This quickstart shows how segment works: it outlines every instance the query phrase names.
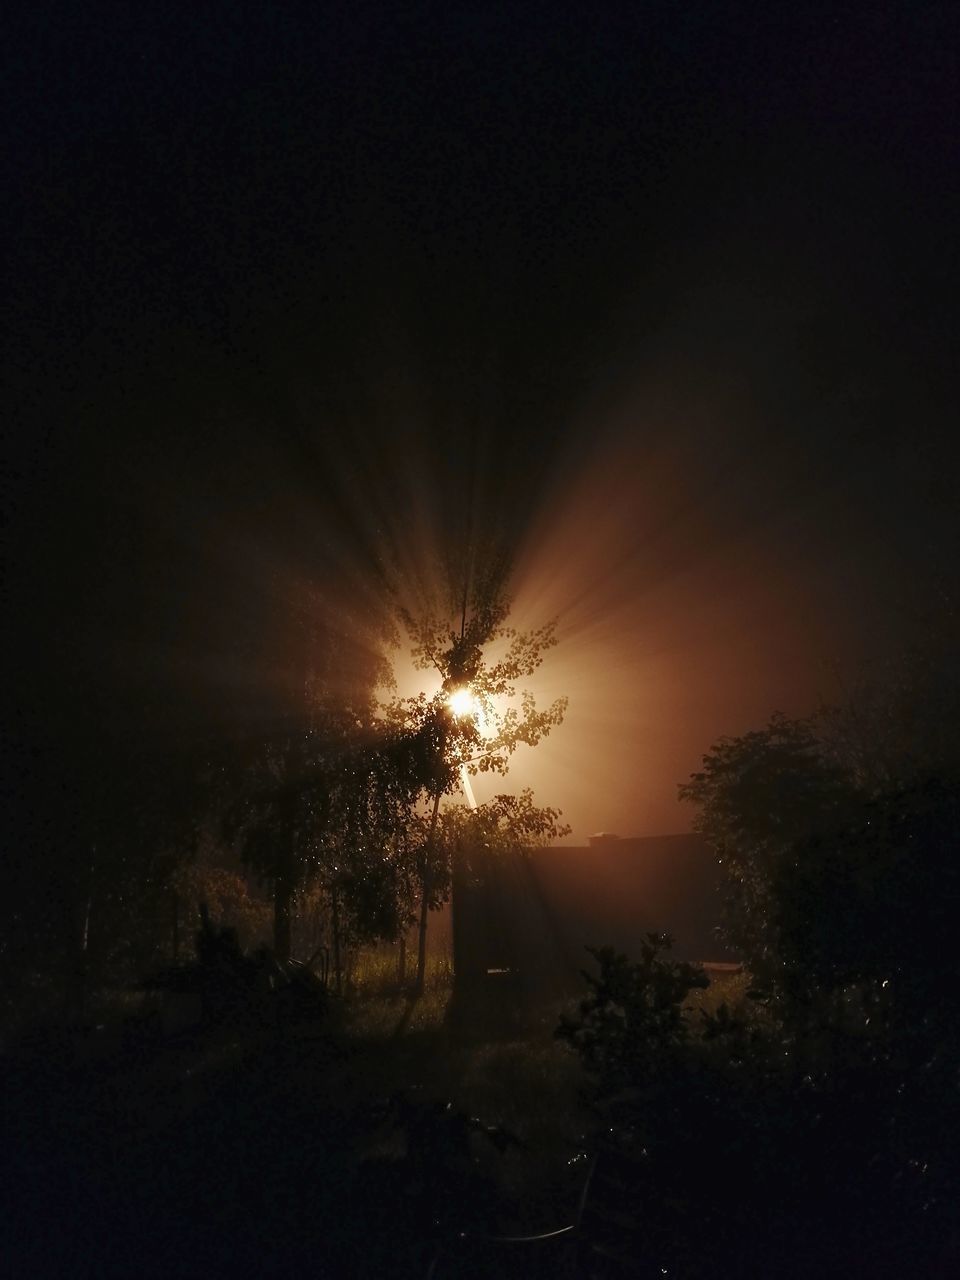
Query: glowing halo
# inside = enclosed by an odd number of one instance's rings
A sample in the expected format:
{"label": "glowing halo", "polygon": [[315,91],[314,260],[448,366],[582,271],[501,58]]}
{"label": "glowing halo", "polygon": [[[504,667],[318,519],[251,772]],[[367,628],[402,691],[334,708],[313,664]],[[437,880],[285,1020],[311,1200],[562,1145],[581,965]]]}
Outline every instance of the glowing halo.
{"label": "glowing halo", "polygon": [[461,687],[452,692],[449,696],[447,702],[452,713],[458,718],[476,715],[478,710],[477,704],[473,694],[467,687]]}

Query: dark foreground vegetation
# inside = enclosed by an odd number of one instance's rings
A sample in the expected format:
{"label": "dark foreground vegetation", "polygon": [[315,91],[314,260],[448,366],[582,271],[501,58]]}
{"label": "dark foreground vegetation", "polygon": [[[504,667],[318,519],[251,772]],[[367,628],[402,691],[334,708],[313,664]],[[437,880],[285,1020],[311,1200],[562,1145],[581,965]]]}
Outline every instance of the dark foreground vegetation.
{"label": "dark foreground vegetation", "polygon": [[[237,1277],[297,1273],[334,1277],[517,1276],[947,1276],[955,1273],[957,1241],[956,1036],[918,983],[890,1001],[847,988],[810,1009],[757,992],[746,973],[712,975],[673,959],[663,938],[648,937],[637,961],[599,949],[580,1000],[532,1002],[486,990],[455,992],[446,965],[434,963],[419,999],[372,974],[341,1000],[296,966],[268,987],[212,978],[193,1026],[166,1029],[146,1006],[95,1026],[37,1030],[4,1057],[4,1253],[17,1275]],[[248,975],[262,975],[264,960],[242,957]]]}
{"label": "dark foreground vegetation", "polygon": [[[232,934],[207,927],[197,935],[197,961],[159,975],[138,1006],[99,1023],[34,1029],[3,1058],[5,1255],[21,1275],[237,1277],[282,1274],[358,1276],[950,1276],[958,1261],[957,1061],[956,973],[947,953],[915,952],[911,967],[885,956],[884,977],[842,972],[835,983],[780,961],[762,983],[744,972],[714,974],[672,959],[666,939],[650,934],[634,959],[598,948],[578,1000],[530,999],[521,989],[455,988],[441,956],[430,967],[423,995],[397,987],[390,954],[385,968],[360,961],[344,998],[307,967],[241,952]],[[922,865],[955,827],[957,795],[938,787],[915,798],[911,842]],[[896,908],[929,929],[937,911],[914,890]],[[855,930],[866,904],[850,898],[846,923]],[[846,965],[851,951],[845,935],[837,942]]]}
{"label": "dark foreground vegetation", "polygon": [[[373,755],[333,753],[290,781],[283,769],[248,792],[240,848],[264,881],[264,897],[234,868],[195,861],[179,871],[176,905],[218,889],[217,908],[173,914],[166,932],[143,930],[140,972],[130,922],[126,950],[106,946],[137,869],[124,861],[97,924],[88,882],[81,874],[82,942],[78,984],[57,982],[57,968],[23,961],[10,985],[3,1060],[3,1252],[14,1274],[49,1276],[599,1277],[946,1277],[960,1273],[960,977],[955,927],[960,907],[960,745],[956,665],[912,657],[837,707],[798,722],[776,715],[764,729],[718,742],[681,792],[725,869],[722,938],[744,966],[709,983],[705,969],[673,959],[666,939],[648,933],[629,958],[598,946],[576,986],[503,970],[427,962],[426,923],[431,910],[497,859],[518,858],[557,824],[524,793],[469,812],[439,803],[456,789],[460,759],[479,744],[438,702],[373,738]],[[147,906],[166,885],[153,862],[141,893]],[[367,805],[385,776],[399,779],[389,804]],[[297,889],[275,884],[293,867]]]}
{"label": "dark foreground vegetation", "polygon": [[556,1007],[503,1011],[476,997],[468,1010],[454,1010],[448,968],[435,962],[419,999],[360,977],[349,999],[339,999],[301,977],[271,992],[229,990],[221,978],[197,1025],[166,1035],[151,1016],[137,1013],[96,1028],[36,1032],[3,1061],[5,1100],[4,1257],[16,1260],[16,1274],[63,1276],[252,1276],[301,1273],[322,1276],[423,1276],[461,1233],[537,1233],[572,1220],[585,1173],[585,1138],[590,1119],[577,1094],[581,1076],[575,1059],[552,1038]]}

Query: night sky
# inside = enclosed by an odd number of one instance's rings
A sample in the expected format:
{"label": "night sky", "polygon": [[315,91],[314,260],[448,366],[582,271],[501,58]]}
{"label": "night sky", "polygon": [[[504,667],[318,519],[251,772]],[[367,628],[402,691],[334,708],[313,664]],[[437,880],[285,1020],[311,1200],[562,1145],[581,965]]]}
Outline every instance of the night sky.
{"label": "night sky", "polygon": [[561,643],[544,665],[541,692],[570,694],[568,722],[510,777],[564,810],[578,842],[598,827],[638,835],[686,828],[674,791],[716,736],[758,726],[773,709],[802,713],[833,692],[830,663],[852,667],[922,630],[960,563],[957,544],[958,24],[956,5],[876,3],[864,6],[781,4],[486,5],[414,4],[45,5],[24,17],[4,50],[6,387],[7,617],[13,620],[14,768],[54,788],[70,757],[270,723],[310,656],[310,615],[376,612],[378,560],[427,565],[453,544],[511,545],[520,621],[559,614]]}

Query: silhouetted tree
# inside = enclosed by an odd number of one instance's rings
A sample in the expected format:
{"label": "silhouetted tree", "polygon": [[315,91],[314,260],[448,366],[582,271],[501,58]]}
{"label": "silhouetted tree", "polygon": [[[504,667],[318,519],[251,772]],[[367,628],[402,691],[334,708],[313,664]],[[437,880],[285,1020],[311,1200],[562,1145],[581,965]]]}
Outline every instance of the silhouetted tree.
{"label": "silhouetted tree", "polygon": [[[491,772],[506,775],[512,755],[519,745],[536,746],[563,718],[568,700],[560,697],[544,710],[538,709],[533,694],[518,689],[518,682],[532,675],[556,640],[554,621],[524,633],[507,625],[512,604],[505,587],[505,566],[498,561],[483,572],[463,572],[445,596],[414,609],[399,603],[398,615],[411,641],[413,662],[418,669],[436,671],[441,685],[435,694],[395,700],[387,709],[388,716],[410,744],[420,772],[418,778],[422,801],[415,869],[420,892],[417,979],[417,990],[423,992],[428,914],[448,893],[449,860],[438,845],[442,799],[462,786],[465,776]],[[459,705],[456,694],[470,698]]]}
{"label": "silhouetted tree", "polygon": [[274,906],[274,948],[279,959],[289,958],[292,904],[298,891],[309,883],[320,885],[328,897],[337,971],[341,946],[348,939],[394,938],[401,928],[405,847],[397,838],[404,830],[419,782],[412,782],[409,753],[390,726],[373,722],[363,725],[351,719],[334,728],[329,718],[322,725],[276,739],[262,748],[247,772],[245,790],[229,811],[225,828],[247,864],[272,886]]}
{"label": "silhouetted tree", "polygon": [[733,738],[721,738],[703,759],[702,768],[679,788],[680,798],[698,806],[693,827],[709,841],[723,867],[724,914],[721,929],[724,942],[746,962],[754,976],[765,978],[776,971],[779,960],[774,882],[780,864],[817,831],[842,823],[854,800],[853,780],[840,764],[829,758],[811,723],[775,715],[764,729]]}
{"label": "silhouetted tree", "polygon": [[278,730],[237,752],[230,771],[223,829],[245,861],[272,888],[274,913],[274,948],[279,960],[290,958],[292,905],[297,892],[311,880],[322,882],[330,894],[333,913],[338,913],[345,883],[361,881],[355,861],[384,839],[385,813],[396,793],[385,768],[385,734],[376,714],[376,687],[389,676],[380,645],[382,634],[367,631],[345,614],[334,624],[317,620],[318,603],[310,596],[304,605],[303,646],[311,664],[304,685],[292,692],[290,706]]}
{"label": "silhouetted tree", "polygon": [[723,867],[724,939],[740,954],[761,986],[838,986],[866,975],[889,977],[878,960],[878,947],[888,956],[900,951],[902,938],[918,953],[927,950],[920,921],[927,919],[937,881],[949,899],[953,881],[945,846],[935,848],[950,826],[960,774],[960,689],[950,649],[942,646],[903,653],[858,678],[844,700],[800,721],[776,714],[764,729],[718,741],[704,758],[702,768],[680,787],[680,798],[698,806],[694,824],[715,849]]}
{"label": "silhouetted tree", "polygon": [[[929,1275],[948,1265],[942,1243],[957,1227],[960,1169],[951,1135],[960,1121],[955,1072],[960,1045],[960,1004],[953,942],[960,903],[960,863],[955,855],[960,806],[955,668],[915,655],[887,666],[888,682],[862,682],[845,703],[800,722],[775,716],[765,730],[718,742],[680,794],[700,807],[695,824],[715,846],[727,872],[727,932],[753,973],[751,999],[763,1005],[762,1015],[724,1011],[704,1026],[712,1047],[696,1052],[698,1089],[707,1088],[695,1127],[701,1134],[727,1111],[719,1141],[738,1142],[754,1164],[765,1158],[754,1138],[798,1172],[793,1186],[785,1188],[769,1165],[764,1186],[756,1187],[793,1253],[793,1270],[809,1271],[811,1223],[822,1233],[823,1269],[839,1268],[871,1239],[870,1272],[896,1275],[903,1266],[895,1250],[923,1245]],[[831,1197],[819,1189],[823,1167],[831,1172]],[[747,1099],[744,1080],[759,1101]]]}

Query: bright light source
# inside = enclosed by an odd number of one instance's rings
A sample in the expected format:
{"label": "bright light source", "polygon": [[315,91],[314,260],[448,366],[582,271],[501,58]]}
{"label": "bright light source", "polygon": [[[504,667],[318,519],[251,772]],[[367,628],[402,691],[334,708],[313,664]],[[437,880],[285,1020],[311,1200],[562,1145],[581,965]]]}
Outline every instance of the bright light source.
{"label": "bright light source", "polygon": [[468,688],[463,687],[454,691],[448,698],[448,705],[455,716],[462,717],[476,714],[477,708],[474,697]]}

